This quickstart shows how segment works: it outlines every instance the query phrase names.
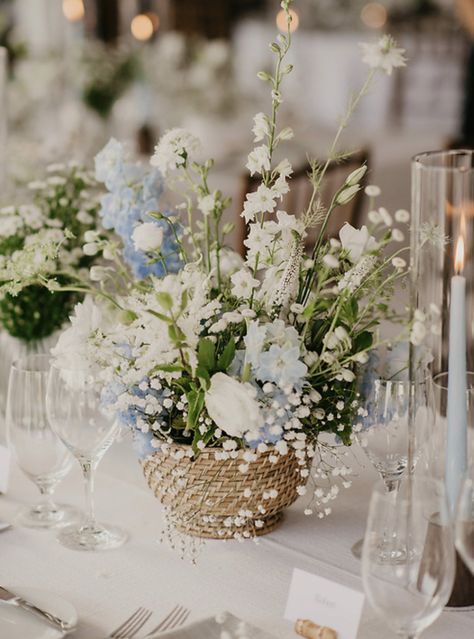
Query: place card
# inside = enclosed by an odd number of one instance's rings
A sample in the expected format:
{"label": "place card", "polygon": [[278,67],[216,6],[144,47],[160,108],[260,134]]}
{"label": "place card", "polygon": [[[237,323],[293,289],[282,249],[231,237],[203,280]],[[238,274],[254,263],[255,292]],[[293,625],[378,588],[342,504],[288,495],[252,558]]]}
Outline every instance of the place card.
{"label": "place card", "polygon": [[7,492],[8,484],[10,469],[10,453],[9,449],[4,446],[0,445],[0,494],[4,494]]}
{"label": "place card", "polygon": [[338,639],[356,639],[364,602],[364,595],[360,592],[307,572],[294,568],[285,614],[285,619],[295,622],[299,619],[309,620],[320,626],[324,626],[336,630]]}

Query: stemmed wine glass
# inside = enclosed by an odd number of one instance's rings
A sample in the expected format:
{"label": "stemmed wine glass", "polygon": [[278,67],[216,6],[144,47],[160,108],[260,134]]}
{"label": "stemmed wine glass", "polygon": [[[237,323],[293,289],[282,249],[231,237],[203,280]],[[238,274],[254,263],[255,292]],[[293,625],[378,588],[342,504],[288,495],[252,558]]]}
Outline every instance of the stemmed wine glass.
{"label": "stemmed wine glass", "polygon": [[47,355],[32,354],[17,360],[11,365],[7,397],[6,420],[8,445],[18,465],[23,472],[38,488],[43,497],[42,501],[20,512],[16,520],[20,525],[31,527],[49,528],[67,524],[77,515],[71,507],[54,503],[52,496],[57,485],[68,473],[72,464],[72,457],[67,449],[50,427],[46,412],[46,390],[51,357]]}
{"label": "stemmed wine glass", "polygon": [[66,547],[77,550],[101,550],[119,547],[126,541],[126,534],[119,528],[101,525],[96,521],[93,502],[94,482],[94,472],[99,462],[113,442],[118,430],[114,415],[104,404],[102,400],[103,385],[89,370],[69,370],[52,361],[47,388],[47,408],[51,426],[80,464],[84,477],[86,501],[86,515],[83,523],[65,528],[58,534],[58,540]]}
{"label": "stemmed wine glass", "polygon": [[[474,574],[474,430],[472,426],[474,417],[474,372],[467,372],[466,407],[469,427],[468,432],[468,460],[469,466],[460,488],[455,516],[455,541],[456,547],[462,559],[470,571]],[[446,444],[448,423],[447,418],[448,392],[448,372],[443,372],[436,375],[433,380],[437,410],[436,415],[436,428],[432,443],[430,454],[430,471],[438,479],[445,480],[446,464]]]}
{"label": "stemmed wine glass", "polygon": [[[371,605],[379,616],[401,637],[415,639],[439,617],[450,596],[455,576],[455,556],[452,527],[444,484],[434,479],[415,480],[412,476],[404,480],[400,490],[387,492],[385,486],[379,487],[374,491],[371,501],[362,555],[362,574],[364,589]],[[398,552],[390,554],[380,552],[380,548],[392,542]]]}
{"label": "stemmed wine glass", "polygon": [[[410,399],[413,403],[414,419],[414,451],[413,464],[417,461],[421,453],[422,443],[428,441],[430,431],[434,418],[434,409],[431,384],[431,379],[427,378],[420,382],[411,382],[403,380],[375,378],[366,390],[366,397],[361,420],[354,428],[355,438],[381,477],[387,492],[396,491],[408,466],[409,440],[409,417]],[[360,559],[363,540],[359,540],[352,548],[353,554]]]}
{"label": "stemmed wine glass", "polygon": [[471,572],[474,576],[474,468],[472,465],[461,487],[455,521],[455,541],[456,547],[460,555]]}

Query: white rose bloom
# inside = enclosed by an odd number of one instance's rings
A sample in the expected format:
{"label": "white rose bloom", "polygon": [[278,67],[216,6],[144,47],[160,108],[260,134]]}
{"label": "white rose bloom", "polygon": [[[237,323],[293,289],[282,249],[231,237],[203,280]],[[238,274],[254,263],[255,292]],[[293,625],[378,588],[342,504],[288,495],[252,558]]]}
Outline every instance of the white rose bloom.
{"label": "white rose bloom", "polygon": [[152,222],[147,222],[141,224],[135,228],[132,234],[132,239],[136,250],[147,252],[154,252],[159,250],[163,241],[163,229]]}
{"label": "white rose bloom", "polygon": [[357,263],[365,253],[373,250],[377,248],[377,241],[370,235],[366,225],[362,226],[361,229],[357,229],[348,223],[346,223],[339,232],[339,235],[343,248],[349,252],[349,258],[353,263]]}
{"label": "white rose bloom", "polygon": [[247,386],[223,373],[216,373],[211,379],[210,387],[205,396],[205,405],[209,416],[222,431],[232,437],[242,437],[249,431],[258,432],[264,421],[258,403],[252,395],[251,390]]}

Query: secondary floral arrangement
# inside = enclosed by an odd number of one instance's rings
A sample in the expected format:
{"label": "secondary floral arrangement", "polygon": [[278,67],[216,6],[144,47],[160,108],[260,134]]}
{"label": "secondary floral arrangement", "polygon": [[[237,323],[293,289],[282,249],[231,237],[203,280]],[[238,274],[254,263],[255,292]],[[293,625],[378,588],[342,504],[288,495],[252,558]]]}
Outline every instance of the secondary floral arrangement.
{"label": "secondary floral arrangement", "polygon": [[137,53],[124,45],[116,48],[107,47],[98,42],[92,43],[88,42],[87,47],[84,51],[78,68],[83,101],[91,109],[104,119],[108,117],[114,105],[140,74],[140,65]]}
{"label": "secondary floral arrangement", "polygon": [[231,59],[231,50],[227,41],[218,39],[209,41],[195,36],[191,37],[171,31],[161,35],[153,44],[142,48],[141,63],[144,72],[154,92],[158,105],[158,119],[164,119],[165,123],[173,126],[187,115],[203,111],[207,113],[227,115],[234,109],[239,97],[236,92]]}
{"label": "secondary floral arrangement", "polygon": [[81,287],[75,287],[71,290],[52,294],[43,285],[53,275],[60,286],[76,283],[77,278],[87,274],[94,261],[92,257],[85,255],[82,249],[84,232],[96,228],[99,199],[93,195],[97,190],[97,182],[92,174],[79,166],[57,164],[48,166],[48,174],[44,179],[29,183],[28,188],[32,194],[31,203],[17,206],[8,206],[0,209],[0,281],[8,284],[2,288],[0,299],[0,321],[4,329],[12,336],[29,343],[48,337],[65,325],[75,304],[83,298]]}
{"label": "secondary floral arrangement", "polygon": [[[286,158],[276,165],[272,157],[281,141],[292,137],[292,130],[278,127],[277,116],[282,100],[282,82],[293,68],[285,60],[291,44],[289,0],[282,1],[289,29],[270,45],[275,55],[275,73],[260,72],[259,77],[271,89],[271,113],[255,115],[253,131],[256,145],[248,156],[247,169],[262,179],[256,191],[248,194],[242,214],[248,225],[245,260],[225,245],[232,227],[221,223],[229,198],[209,188],[208,178],[214,162],[199,160],[200,142],[183,128],[170,130],[159,140],[148,171],[131,160],[122,145],[113,139],[96,158],[96,176],[109,192],[101,198],[100,216],[106,229],[115,229],[125,248],[99,230],[86,233],[85,255],[101,255],[105,262],[91,270],[91,279],[99,282],[92,296],[77,306],[70,328],[62,334],[54,351],[59,366],[86,371],[104,385],[103,401],[133,430],[148,482],[167,508],[171,539],[174,528],[194,536],[244,539],[268,532],[279,522],[281,511],[301,495],[307,494],[305,513],[325,517],[341,486],[350,486],[347,448],[359,408],[357,385],[358,368],[367,362],[370,351],[380,345],[376,328],[382,320],[402,321],[389,304],[395,283],[406,276],[402,230],[393,227],[393,218],[385,208],[373,208],[377,189],[367,189],[372,198],[369,228],[344,225],[338,239],[326,239],[327,221],[362,188],[366,165],[348,174],[327,206],[320,199],[328,166],[349,155],[338,150],[339,140],[347,122],[376,75],[404,65],[403,52],[389,36],[363,47],[363,60],[370,66],[367,81],[350,102],[325,164],[311,163],[312,196],[305,211],[282,211],[278,204],[290,188],[292,167]],[[173,211],[160,210],[160,192],[164,185],[182,194],[183,203]],[[54,290],[66,289],[53,273],[38,269],[36,279]],[[310,227],[321,228],[315,244],[306,253],[305,238]],[[40,255],[49,260],[54,258],[57,242],[43,244]],[[406,224],[410,214],[398,210],[395,219]],[[405,325],[404,340],[413,327]],[[84,288],[80,280],[71,287]]]}

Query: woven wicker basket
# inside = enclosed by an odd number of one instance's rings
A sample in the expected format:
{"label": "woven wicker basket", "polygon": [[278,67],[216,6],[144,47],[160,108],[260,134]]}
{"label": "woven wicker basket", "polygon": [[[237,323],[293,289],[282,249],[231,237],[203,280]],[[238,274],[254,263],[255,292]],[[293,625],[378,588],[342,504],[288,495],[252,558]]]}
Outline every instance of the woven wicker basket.
{"label": "woven wicker basket", "polygon": [[[292,448],[285,456],[275,455],[272,450],[257,454],[257,459],[248,463],[243,460],[244,451],[239,451],[238,458],[221,461],[215,459],[215,449],[204,449],[195,461],[184,455],[190,447],[174,445],[165,453],[158,451],[143,461],[143,470],[149,486],[157,497],[168,509],[173,525],[181,532],[197,537],[219,539],[233,538],[236,532],[244,537],[259,536],[271,532],[281,520],[283,510],[291,505],[297,498],[297,487],[303,483],[299,472],[301,468]],[[239,466],[244,463],[248,465],[247,473],[239,472]],[[269,460],[273,456],[274,464]]]}

